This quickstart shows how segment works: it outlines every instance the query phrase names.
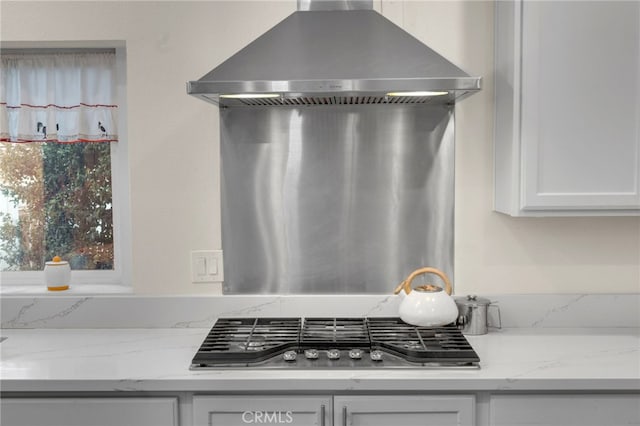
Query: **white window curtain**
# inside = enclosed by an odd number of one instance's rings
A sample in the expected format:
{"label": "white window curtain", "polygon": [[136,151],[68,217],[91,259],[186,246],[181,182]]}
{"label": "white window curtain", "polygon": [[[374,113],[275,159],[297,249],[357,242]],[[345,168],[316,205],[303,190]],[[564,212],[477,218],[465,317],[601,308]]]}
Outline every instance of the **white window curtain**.
{"label": "white window curtain", "polygon": [[1,55],[0,98],[0,141],[21,143],[36,142],[53,142],[66,143],[89,142],[114,142],[118,140],[115,71],[115,53],[68,53],[38,54],[24,53]]}

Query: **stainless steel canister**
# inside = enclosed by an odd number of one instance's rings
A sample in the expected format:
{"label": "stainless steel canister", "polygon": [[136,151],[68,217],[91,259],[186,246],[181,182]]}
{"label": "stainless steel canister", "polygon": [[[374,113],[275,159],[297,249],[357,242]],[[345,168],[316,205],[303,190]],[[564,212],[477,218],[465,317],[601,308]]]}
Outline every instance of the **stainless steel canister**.
{"label": "stainless steel canister", "polygon": [[[459,315],[457,323],[463,334],[474,335],[482,335],[487,333],[489,327],[501,328],[501,324],[500,311],[498,306],[492,303],[489,299],[478,297],[474,295],[468,295],[468,296],[455,299],[459,311]],[[494,326],[489,323],[489,317],[488,313],[491,306],[497,309],[499,322],[498,326]]]}

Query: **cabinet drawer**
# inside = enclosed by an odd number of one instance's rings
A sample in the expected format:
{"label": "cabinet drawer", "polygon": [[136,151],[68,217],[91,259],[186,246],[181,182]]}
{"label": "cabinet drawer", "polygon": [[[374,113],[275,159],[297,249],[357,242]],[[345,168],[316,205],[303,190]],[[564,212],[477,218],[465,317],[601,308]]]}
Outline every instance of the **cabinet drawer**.
{"label": "cabinet drawer", "polygon": [[471,395],[433,396],[336,396],[334,400],[335,406],[334,426],[389,426],[393,425],[414,426],[434,425],[441,426],[473,426],[475,421],[475,397]]}
{"label": "cabinet drawer", "polygon": [[122,398],[4,398],[0,403],[1,410],[0,418],[2,426],[178,426],[177,398],[150,398],[124,397]]}
{"label": "cabinet drawer", "polygon": [[317,396],[292,396],[288,395],[258,396],[244,395],[240,396],[193,396],[193,410],[194,426],[244,426],[254,424],[283,424],[295,426],[327,426],[331,425],[332,407],[331,397]]}
{"label": "cabinet drawer", "polygon": [[508,395],[492,396],[490,403],[490,426],[605,426],[640,425],[640,395],[636,394],[632,395],[625,394],[617,395]]}

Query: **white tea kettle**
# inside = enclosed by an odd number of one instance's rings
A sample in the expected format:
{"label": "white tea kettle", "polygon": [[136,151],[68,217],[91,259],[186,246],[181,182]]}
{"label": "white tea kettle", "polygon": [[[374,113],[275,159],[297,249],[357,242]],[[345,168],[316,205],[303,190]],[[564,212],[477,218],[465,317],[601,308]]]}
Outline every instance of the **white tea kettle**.
{"label": "white tea kettle", "polygon": [[[408,278],[404,281],[395,289],[394,294],[401,293],[403,289],[405,293],[399,308],[399,316],[405,322],[412,325],[431,327],[445,325],[456,321],[459,314],[458,308],[454,300],[450,295],[452,290],[450,281],[445,273],[435,268],[425,267],[416,270],[410,274]],[[445,286],[444,288],[429,284],[416,287],[412,289],[411,285],[413,280],[418,276],[429,273],[439,276],[443,282]]]}

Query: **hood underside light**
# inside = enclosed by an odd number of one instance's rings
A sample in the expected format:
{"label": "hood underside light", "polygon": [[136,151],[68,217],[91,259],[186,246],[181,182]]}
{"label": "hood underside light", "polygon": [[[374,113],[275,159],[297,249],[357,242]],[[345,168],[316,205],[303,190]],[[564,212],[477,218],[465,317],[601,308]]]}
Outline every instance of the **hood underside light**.
{"label": "hood underside light", "polygon": [[393,97],[417,97],[440,96],[447,95],[450,93],[447,91],[408,91],[404,92],[390,92],[385,95]]}
{"label": "hood underside light", "polygon": [[280,96],[279,94],[269,93],[240,93],[236,94],[221,94],[219,98],[236,99],[260,99],[275,98],[279,98]]}

